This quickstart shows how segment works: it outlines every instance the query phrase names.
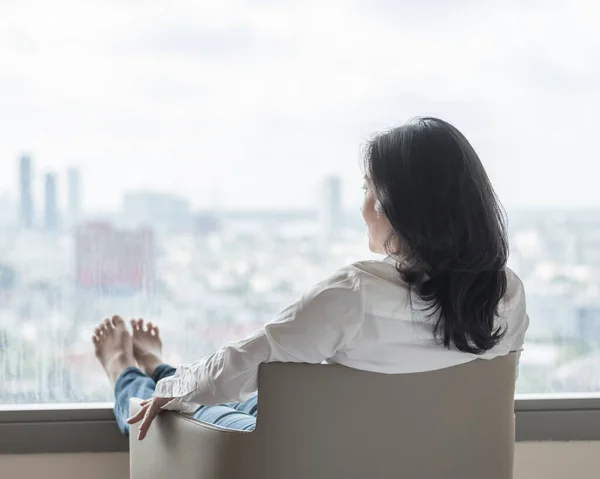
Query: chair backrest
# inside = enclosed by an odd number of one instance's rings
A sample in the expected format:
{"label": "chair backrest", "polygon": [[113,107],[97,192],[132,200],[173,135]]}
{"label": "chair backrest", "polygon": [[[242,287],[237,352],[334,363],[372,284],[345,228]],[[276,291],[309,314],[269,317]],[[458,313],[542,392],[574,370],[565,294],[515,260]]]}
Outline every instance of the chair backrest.
{"label": "chair backrest", "polygon": [[423,373],[389,375],[362,371],[337,365],[318,365],[273,363],[261,365],[259,376],[259,414],[252,442],[254,462],[250,469],[263,469],[256,477],[315,478],[341,477],[346,478],[375,478],[400,477],[411,478],[512,479],[514,440],[514,395],[516,362],[515,353],[491,360],[475,360],[462,365]]}
{"label": "chair backrest", "polygon": [[[131,479],[162,479],[166,477],[181,479],[398,479],[511,479],[513,466],[515,354],[511,354],[492,360],[475,360],[466,364],[441,370],[414,374],[387,375],[356,370],[337,365],[318,365],[273,363],[261,365],[259,375],[259,412],[256,430],[251,433],[227,430],[196,421],[175,413],[160,414],[144,441],[135,440],[138,425],[132,425],[130,441]],[[131,399],[131,413],[140,409],[139,400]]]}

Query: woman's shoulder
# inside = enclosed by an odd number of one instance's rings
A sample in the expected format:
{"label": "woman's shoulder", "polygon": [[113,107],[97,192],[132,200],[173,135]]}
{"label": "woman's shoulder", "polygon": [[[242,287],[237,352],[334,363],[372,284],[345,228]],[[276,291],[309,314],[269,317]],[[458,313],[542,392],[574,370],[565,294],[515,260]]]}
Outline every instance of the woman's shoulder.
{"label": "woman's shoulder", "polygon": [[[340,268],[325,279],[322,283],[334,285],[346,284],[351,285],[355,288],[371,284],[380,285],[383,283],[390,283],[397,287],[407,287],[407,285],[398,272],[393,262],[387,258],[380,260],[366,260],[354,262]],[[504,298],[507,301],[511,301],[525,297],[525,289],[522,280],[511,268],[505,268],[507,281],[507,286]]]}
{"label": "woman's shoulder", "polygon": [[367,260],[351,263],[336,270],[313,288],[304,297],[304,303],[321,304],[327,303],[331,307],[337,307],[346,310],[350,309],[370,312],[387,308],[393,304],[395,308],[404,294],[408,294],[408,287],[401,279],[393,263],[375,260]]}
{"label": "woman's shoulder", "polygon": [[525,297],[525,289],[522,281],[518,275],[510,268],[506,267],[505,269],[507,281],[507,286],[505,296],[505,301],[513,301]]}
{"label": "woman's shoulder", "polygon": [[364,260],[351,263],[338,269],[324,280],[319,285],[330,287],[348,287],[355,291],[364,290],[373,287],[379,288],[384,285],[392,286],[396,288],[399,286],[406,286],[397,271],[393,263],[387,260]]}

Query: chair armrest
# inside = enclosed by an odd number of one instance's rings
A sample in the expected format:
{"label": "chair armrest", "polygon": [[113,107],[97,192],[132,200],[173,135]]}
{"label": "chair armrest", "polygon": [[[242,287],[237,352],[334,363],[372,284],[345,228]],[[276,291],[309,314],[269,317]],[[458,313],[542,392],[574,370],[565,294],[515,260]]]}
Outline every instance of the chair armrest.
{"label": "chair armrest", "polygon": [[[136,440],[140,423],[130,426],[130,479],[147,479],[171,477],[182,479],[212,479],[244,477],[244,471],[253,455],[252,432],[230,430],[198,421],[186,415],[171,411],[165,411],[155,419],[144,441]],[[130,401],[130,414],[135,414],[141,407],[139,399],[133,397]]]}
{"label": "chair armrest", "polygon": [[[176,414],[181,419],[191,421],[195,426],[228,434],[233,434],[237,435],[244,434],[251,434],[251,431],[247,431],[235,430],[204,422],[194,418],[190,415],[174,411],[166,411],[162,414]],[[130,417],[136,414],[141,408],[142,399],[136,398],[130,398]]]}

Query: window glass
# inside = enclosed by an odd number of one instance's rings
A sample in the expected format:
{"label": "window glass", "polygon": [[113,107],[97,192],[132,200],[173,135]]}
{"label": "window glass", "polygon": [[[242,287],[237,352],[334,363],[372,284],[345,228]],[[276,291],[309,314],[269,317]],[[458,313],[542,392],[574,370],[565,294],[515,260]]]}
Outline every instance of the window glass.
{"label": "window glass", "polygon": [[510,216],[511,266],[525,282],[531,325],[517,389],[529,393],[600,391],[600,229],[596,113],[600,108],[600,74],[595,60],[600,49],[599,11],[595,1],[402,2],[225,0],[216,2],[10,1],[0,4],[0,230],[0,403],[81,402],[111,400],[109,384],[93,354],[90,337],[95,324],[114,313],[159,323],[168,362],[191,361],[262,325],[316,281],[343,264],[369,256],[360,210],[361,192],[360,146],[371,134],[423,113],[441,116],[461,129],[477,149]]}

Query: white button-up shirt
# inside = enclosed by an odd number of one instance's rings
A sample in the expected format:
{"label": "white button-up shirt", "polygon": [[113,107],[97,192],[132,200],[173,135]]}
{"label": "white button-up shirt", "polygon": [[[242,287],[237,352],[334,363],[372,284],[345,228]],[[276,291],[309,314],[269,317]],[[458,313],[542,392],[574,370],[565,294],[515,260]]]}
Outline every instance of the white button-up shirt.
{"label": "white button-up shirt", "polygon": [[209,405],[233,401],[242,401],[257,390],[257,376],[259,365],[265,362],[335,363],[358,369],[383,373],[412,373],[444,368],[468,362],[478,358],[488,359],[522,350],[526,331],[529,323],[523,285],[515,273],[507,269],[508,288],[499,308],[498,325],[506,331],[502,340],[493,348],[480,355],[474,355],[440,345],[433,337],[432,320],[423,309],[423,304],[413,292],[411,299],[408,285],[400,277],[390,257],[380,261],[359,262],[343,268],[311,289],[296,302],[285,309],[272,321],[246,339],[230,344],[197,362],[177,368],[176,374],[157,383],[155,396],[176,398],[164,408],[192,413],[200,404]]}

